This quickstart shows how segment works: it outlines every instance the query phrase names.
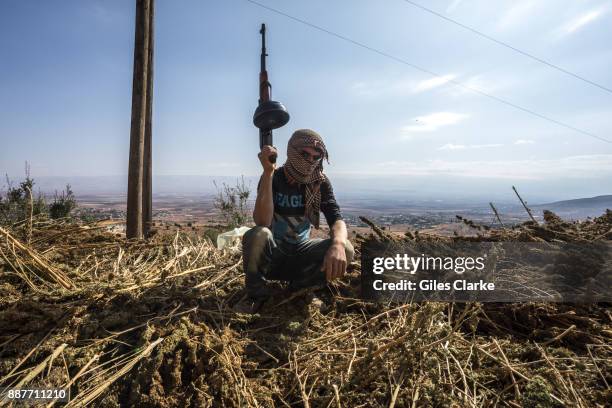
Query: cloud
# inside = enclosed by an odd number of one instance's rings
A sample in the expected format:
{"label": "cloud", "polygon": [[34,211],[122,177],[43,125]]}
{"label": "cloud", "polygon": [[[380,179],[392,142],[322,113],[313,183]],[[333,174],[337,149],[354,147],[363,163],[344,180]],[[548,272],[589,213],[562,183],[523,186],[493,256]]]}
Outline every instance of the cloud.
{"label": "cloud", "polygon": [[391,80],[363,81],[356,82],[350,85],[351,92],[360,96],[370,96],[380,97],[385,96],[410,95],[425,92],[442,86],[450,81],[454,80],[457,76],[453,74],[449,74],[435,77],[426,80],[416,81],[411,78],[403,78]]}
{"label": "cloud", "polygon": [[440,150],[462,150],[466,149],[466,146],[464,145],[457,145],[450,143],[444,145],[437,149]]}
{"label": "cloud", "polygon": [[571,156],[553,159],[542,159],[532,158],[523,160],[469,161],[426,160],[422,161],[390,161],[378,163],[372,169],[371,173],[383,175],[418,175],[422,176],[445,175],[459,175],[467,177],[484,178],[539,180],[562,177],[567,178],[603,177],[608,175],[612,178],[612,154],[603,154],[599,155],[587,155]]}
{"label": "cloud", "polygon": [[503,144],[483,144],[467,145],[463,145],[461,144],[457,145],[450,143],[444,145],[437,149],[440,150],[456,150],[475,149],[490,148],[503,147]]}
{"label": "cloud", "polygon": [[455,97],[462,97],[466,95],[479,95],[472,90],[488,93],[495,93],[507,89],[512,88],[517,82],[515,78],[505,77],[498,76],[494,78],[481,75],[475,75],[463,77],[457,74],[450,73],[423,80],[417,81],[410,77],[384,80],[385,79],[370,81],[359,81],[352,83],[349,87],[350,92],[356,96],[365,97],[374,97],[379,98],[386,97],[409,96],[434,90],[444,87],[440,91]]}
{"label": "cloud", "polygon": [[456,77],[454,74],[444,75],[445,76],[436,77],[426,80],[420,82],[415,85],[413,89],[413,92],[417,93],[426,91],[443,85],[450,81],[455,79]]}
{"label": "cloud", "polygon": [[446,12],[448,13],[452,13],[459,5],[462,1],[463,0],[453,0],[451,4],[447,7]]}
{"label": "cloud", "polygon": [[469,115],[460,113],[448,112],[436,112],[423,116],[415,117],[413,120],[415,123],[401,128],[402,133],[423,132],[432,132],[438,130],[439,128],[456,124],[469,117]]}
{"label": "cloud", "polygon": [[476,75],[460,80],[464,87],[458,86],[448,87],[450,95],[457,97],[468,95],[478,95],[471,89],[483,92],[493,94],[502,90],[507,89],[512,87],[516,81],[514,79],[498,77],[494,79],[487,79],[482,75]]}
{"label": "cloud", "polygon": [[522,145],[531,144],[535,144],[535,141],[531,140],[519,139],[514,142],[515,145]]}
{"label": "cloud", "polygon": [[523,23],[534,14],[534,8],[538,2],[529,0],[522,0],[524,1],[515,2],[515,5],[508,10],[501,18],[498,23],[497,28],[501,30],[507,29],[518,25]]}
{"label": "cloud", "polygon": [[572,34],[588,24],[594,21],[598,18],[605,12],[602,8],[598,10],[593,10],[579,16],[562,26],[560,30],[563,34],[567,35]]}

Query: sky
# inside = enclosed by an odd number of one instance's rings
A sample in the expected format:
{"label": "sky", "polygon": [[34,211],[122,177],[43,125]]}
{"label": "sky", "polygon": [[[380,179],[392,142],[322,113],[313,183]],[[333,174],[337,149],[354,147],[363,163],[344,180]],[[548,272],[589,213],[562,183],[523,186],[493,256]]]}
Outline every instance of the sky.
{"label": "sky", "polygon": [[[326,169],[331,178],[371,180],[373,190],[386,183],[445,190],[452,186],[484,193],[516,184],[535,194],[547,191],[547,198],[558,199],[612,193],[612,145],[504,104],[466,88],[472,88],[605,139],[612,140],[612,93],[577,79],[484,38],[402,0],[366,1],[302,1],[256,0],[262,4],[372,48],[364,48],[244,0],[156,0],[153,157],[154,175],[258,175],[261,170],[257,157],[259,135],[251,120],[257,103],[261,22],[267,23],[268,69],[275,99],[282,101],[292,115],[289,124],[273,133],[283,163],[287,141],[294,129],[311,128],[322,134],[331,156]],[[26,159],[34,177],[126,176],[128,165],[135,2],[126,0],[71,0],[42,1],[0,0],[0,171],[18,179],[23,173]],[[612,2],[599,0],[413,0],[452,19],[603,86],[612,89]],[[407,64],[435,73],[431,75]]]}

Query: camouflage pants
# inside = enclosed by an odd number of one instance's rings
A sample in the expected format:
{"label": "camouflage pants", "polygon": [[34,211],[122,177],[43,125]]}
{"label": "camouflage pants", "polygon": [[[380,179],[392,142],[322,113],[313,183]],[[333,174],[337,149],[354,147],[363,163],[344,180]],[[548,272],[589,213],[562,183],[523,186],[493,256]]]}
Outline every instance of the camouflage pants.
{"label": "camouflage pants", "polygon": [[[274,240],[272,232],[268,228],[257,226],[246,232],[242,239],[243,249],[243,267],[246,277],[246,287],[249,294],[254,297],[268,296],[266,285],[266,280],[275,280],[290,281],[292,288],[301,288],[321,284],[326,281],[325,274],[321,269],[325,255],[332,243],[332,239],[310,239],[298,244],[292,244],[282,241],[278,242]],[[347,263],[353,262],[354,254],[353,245],[347,240],[345,246]]]}

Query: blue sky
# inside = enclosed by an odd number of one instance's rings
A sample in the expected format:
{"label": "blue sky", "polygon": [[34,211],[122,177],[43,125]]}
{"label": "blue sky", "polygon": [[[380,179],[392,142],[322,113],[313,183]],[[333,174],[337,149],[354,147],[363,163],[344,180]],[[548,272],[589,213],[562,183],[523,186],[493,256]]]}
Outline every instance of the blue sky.
{"label": "blue sky", "polygon": [[[581,194],[610,193],[612,174],[612,145],[580,134],[452,85],[449,80],[458,81],[607,139],[612,139],[612,94],[515,53],[400,0],[370,1],[257,1],[440,74],[436,78],[242,0],[157,1],[154,109],[154,173],[158,175],[255,175],[259,173],[257,131],[250,120],[258,98],[259,26],[264,21],[268,27],[269,70],[275,98],[284,102],[292,115],[289,125],[274,133],[282,162],[289,134],[297,128],[310,127],[322,133],[330,152],[329,175],[341,177],[376,175],[422,180],[443,178],[468,180],[473,186],[520,183],[547,183],[562,191],[565,185],[582,185]],[[127,174],[130,117],[134,19],[134,1],[121,0],[0,1],[0,171],[18,178],[23,172],[24,160],[30,161],[33,176],[98,176]],[[422,2],[435,11],[612,89],[612,2],[591,0],[439,0]]]}

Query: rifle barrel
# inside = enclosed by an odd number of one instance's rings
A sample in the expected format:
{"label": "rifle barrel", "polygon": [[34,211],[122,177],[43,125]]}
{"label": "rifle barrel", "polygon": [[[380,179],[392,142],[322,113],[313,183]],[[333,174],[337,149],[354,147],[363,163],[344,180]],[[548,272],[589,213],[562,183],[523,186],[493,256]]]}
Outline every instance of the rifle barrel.
{"label": "rifle barrel", "polygon": [[267,53],[266,55],[265,38],[265,34],[266,30],[265,25],[263,22],[260,31],[261,36],[262,34],[262,40],[261,61],[261,72],[266,71],[266,59]]}

